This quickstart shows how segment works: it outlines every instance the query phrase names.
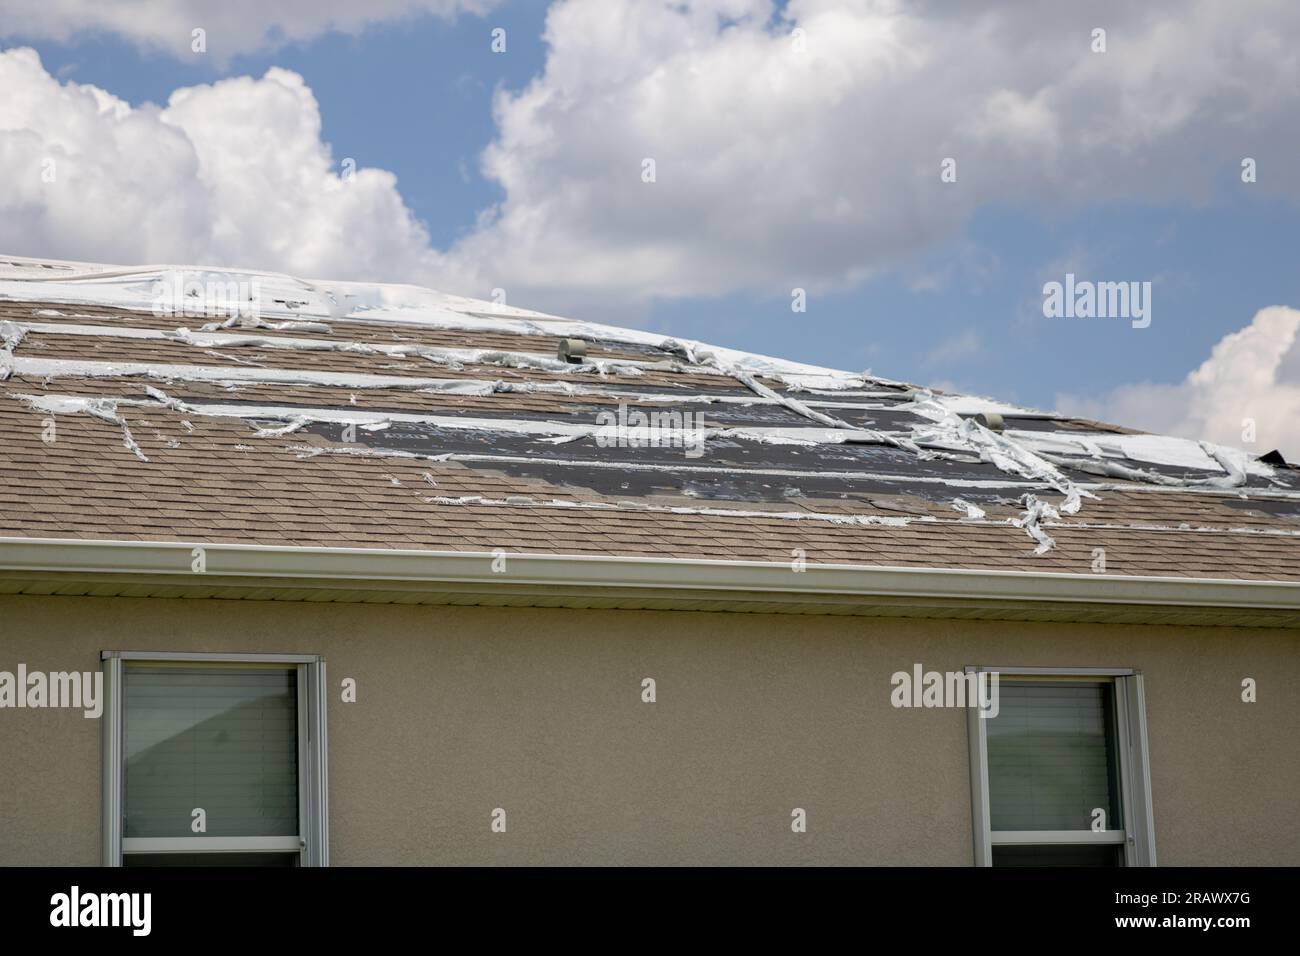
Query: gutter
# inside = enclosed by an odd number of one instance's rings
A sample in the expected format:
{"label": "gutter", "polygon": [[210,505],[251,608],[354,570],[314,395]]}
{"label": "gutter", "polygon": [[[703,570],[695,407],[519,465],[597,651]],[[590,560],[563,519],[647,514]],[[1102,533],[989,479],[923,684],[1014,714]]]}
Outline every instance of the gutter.
{"label": "gutter", "polygon": [[[799,573],[788,563],[694,559],[452,552],[411,550],[0,537],[0,577],[23,577],[25,573],[52,573],[81,580],[101,580],[132,576],[163,580],[168,587],[224,584],[271,587],[278,581],[293,581],[293,586],[343,590],[365,582],[387,582],[409,591],[460,586],[471,592],[506,590],[514,586],[547,588],[555,595],[613,589],[696,594],[699,598],[735,593],[804,599],[822,596],[943,599],[961,602],[1047,602],[1300,611],[1300,582],[870,566],[810,563]],[[203,571],[193,570],[201,551]]]}

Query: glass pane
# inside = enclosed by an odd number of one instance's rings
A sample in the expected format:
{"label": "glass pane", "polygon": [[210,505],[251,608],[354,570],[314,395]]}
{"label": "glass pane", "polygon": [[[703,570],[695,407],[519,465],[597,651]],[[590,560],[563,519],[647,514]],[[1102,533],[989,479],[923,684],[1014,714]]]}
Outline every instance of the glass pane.
{"label": "glass pane", "polygon": [[[296,668],[128,666],[124,670],[124,837],[255,836],[296,836],[298,831]],[[195,808],[206,811],[206,831],[200,835],[191,829]]]}
{"label": "glass pane", "polygon": [[1090,830],[1095,807],[1104,809],[1106,829],[1122,829],[1118,796],[1118,774],[1114,736],[1113,682],[1019,681],[1002,680],[999,687],[1000,709],[997,717],[986,720],[991,830]]}
{"label": "glass pane", "polygon": [[1120,853],[1121,848],[1117,845],[1078,845],[1018,846],[993,846],[992,851],[993,866],[1020,867],[1053,866],[1088,867],[1116,867],[1122,865]]}

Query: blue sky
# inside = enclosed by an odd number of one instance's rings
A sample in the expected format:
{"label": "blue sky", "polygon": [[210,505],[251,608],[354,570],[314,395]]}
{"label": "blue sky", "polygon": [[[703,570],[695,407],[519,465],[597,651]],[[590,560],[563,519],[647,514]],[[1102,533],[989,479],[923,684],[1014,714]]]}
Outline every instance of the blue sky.
{"label": "blue sky", "polygon": [[[1224,336],[1247,327],[1259,309],[1272,305],[1300,306],[1297,201],[1284,189],[1242,184],[1233,155],[1283,156],[1286,140],[1253,143],[1247,138],[1235,152],[1188,156],[1188,164],[1212,169],[1190,188],[1144,192],[1141,183],[1091,196],[1086,188],[1055,201],[1049,188],[996,192],[896,254],[863,251],[861,279],[842,278],[854,264],[853,242],[838,251],[840,279],[805,282],[778,260],[769,273],[669,297],[638,287],[597,293],[557,281],[532,300],[512,297],[511,302],[822,364],[952,387],[1046,408],[1065,394],[1106,405],[1115,391],[1148,382],[1175,385],[1205,360]],[[49,39],[47,30],[3,34],[0,46],[33,46],[52,77],[101,88],[133,105],[166,103],[173,90],[281,67],[300,74],[319,106],[323,139],[336,162],[344,157],[395,174],[400,199],[426,229],[432,249],[445,250],[474,233],[482,212],[507,199],[506,188],[481,170],[481,153],[501,134],[492,100],[497,90],[519,95],[547,66],[546,3],[524,0],[449,19],[417,14],[367,25],[352,35],[327,30],[315,38],[225,56],[215,38],[209,56],[184,56],[108,29],[74,31],[70,39]],[[1136,331],[1124,319],[1046,319],[1041,312],[1043,282],[1068,272],[1101,281],[1152,281],[1152,324]],[[809,285],[807,313],[791,313],[791,287]],[[507,30],[508,53],[491,52],[489,30]],[[1213,100],[1198,105],[1201,128],[1213,129]],[[490,288],[471,285],[448,290],[487,297]],[[694,229],[689,207],[677,220],[683,234]],[[921,110],[928,94],[920,87],[911,92]],[[771,181],[755,185],[756,192],[783,187]],[[828,179],[821,187],[832,193],[844,185]]]}
{"label": "blue sky", "polygon": [[[478,155],[493,137],[492,94],[497,87],[521,88],[544,64],[542,34],[547,5],[539,0],[527,0],[502,7],[487,19],[465,14],[451,21],[433,17],[371,26],[359,37],[330,33],[306,44],[292,43],[271,53],[234,55],[224,62],[213,55],[180,58],[161,51],[149,52],[118,36],[95,31],[69,42],[47,42],[19,35],[5,37],[4,46],[29,45],[38,50],[47,69],[61,77],[98,86],[135,105],[147,102],[165,104],[173,90],[239,75],[261,76],[269,67],[280,66],[302,74],[321,105],[324,137],[338,158],[355,157],[359,166],[380,166],[397,174],[403,197],[428,228],[435,243],[443,246],[473,226],[478,210],[500,198],[500,189],[479,174]],[[491,26],[507,29],[507,55],[494,54],[489,47]],[[410,91],[397,99],[394,91]]]}

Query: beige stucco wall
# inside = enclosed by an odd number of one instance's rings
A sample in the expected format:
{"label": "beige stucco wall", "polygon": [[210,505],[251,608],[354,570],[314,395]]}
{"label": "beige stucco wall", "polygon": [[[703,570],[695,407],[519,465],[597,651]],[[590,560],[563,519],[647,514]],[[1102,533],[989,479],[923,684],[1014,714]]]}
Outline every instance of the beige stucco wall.
{"label": "beige stucco wall", "polygon": [[[326,654],[333,692],[329,715],[331,852],[334,865],[509,863],[969,864],[972,852],[965,712],[891,708],[889,676],[919,661],[928,669],[955,670],[969,664],[1134,666],[1146,674],[1157,847],[1161,864],[1300,864],[1300,635],[1296,631],[1002,623],[712,613],[465,608],[12,596],[0,598],[0,669],[90,670],[102,649],[309,652]],[[75,711],[1,710],[0,715],[0,864],[96,864],[99,858],[100,726]],[[1242,704],[1238,690],[1245,675],[1259,680],[1259,703]],[[343,704],[336,689],[345,676],[358,680],[359,702]],[[809,832],[796,836],[788,826],[792,807],[807,808]],[[508,810],[508,833],[491,834],[488,817],[496,806]],[[657,680],[658,703],[641,703],[640,681]]]}

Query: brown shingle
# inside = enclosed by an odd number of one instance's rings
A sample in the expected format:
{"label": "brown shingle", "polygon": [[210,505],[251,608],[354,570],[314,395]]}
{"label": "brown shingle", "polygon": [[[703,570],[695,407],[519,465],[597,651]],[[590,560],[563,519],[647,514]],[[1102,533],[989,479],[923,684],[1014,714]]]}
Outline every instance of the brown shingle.
{"label": "brown shingle", "polygon": [[[57,414],[57,440],[42,441],[45,416],[17,397],[24,394],[143,400],[149,383],[188,403],[243,403],[593,423],[596,411],[627,400],[626,394],[566,395],[513,392],[479,395],[246,383],[233,390],[211,382],[69,377],[47,381],[16,375],[0,384],[0,535],[404,548],[789,561],[797,548],[815,562],[1088,573],[1095,548],[1107,549],[1107,573],[1300,580],[1300,520],[1247,497],[1131,487],[1101,491],[1076,514],[1046,525],[1057,547],[1039,556],[1026,532],[1007,523],[1024,511],[1011,488],[1002,500],[983,499],[987,521],[966,521],[951,507],[952,489],[900,480],[878,492],[845,484],[813,487],[820,471],[814,456],[787,456],[758,444],[726,460],[738,478],[767,461],[809,461],[804,476],[765,478],[762,493],[729,494],[725,467],[704,497],[684,495],[685,484],[705,480],[666,472],[647,492],[631,480],[638,473],[559,467],[570,446],[529,443],[520,458],[556,465],[545,474],[497,461],[438,461],[336,453],[369,446],[336,444],[323,434],[307,432],[258,439],[249,421],[188,414],[157,405],[117,405],[147,462],[125,447],[120,426],[83,414]],[[32,357],[246,367],[434,378],[571,383],[648,391],[753,396],[734,379],[706,368],[684,373],[655,370],[624,379],[467,364],[457,369],[421,359],[242,347],[212,350],[176,342],[29,332],[15,353]],[[294,332],[294,338],[554,353],[554,336],[387,326],[342,320],[331,333]],[[0,302],[0,320],[165,329],[204,323],[101,307]],[[784,407],[715,406],[711,417],[805,426],[814,424]],[[903,526],[778,517],[772,511],[910,520]],[[637,348],[592,343],[588,354],[605,358],[653,358]],[[885,468],[908,454],[884,448],[873,467]],[[34,308],[55,307],[69,316],[32,318]],[[782,498],[785,485],[809,484],[808,494]],[[477,494],[489,501],[440,502]],[[617,507],[560,507],[562,501]],[[1008,478],[986,465],[983,475]],[[326,450],[303,458],[303,447]],[[842,470],[871,470],[857,463]]]}

